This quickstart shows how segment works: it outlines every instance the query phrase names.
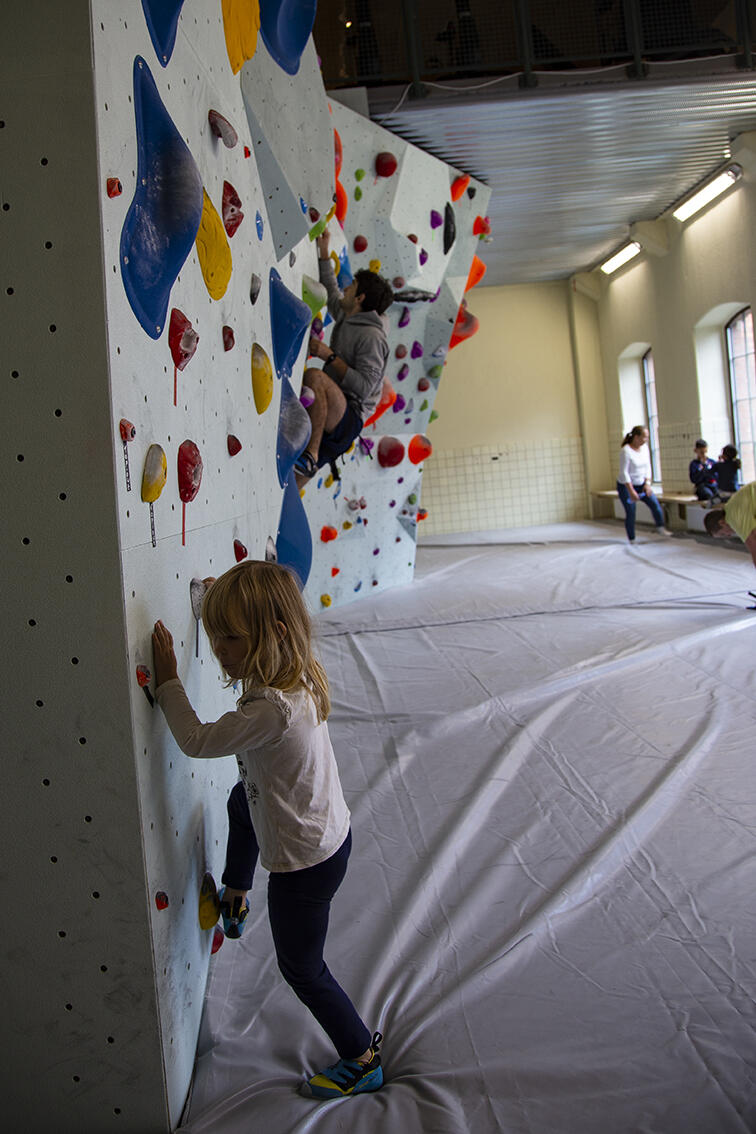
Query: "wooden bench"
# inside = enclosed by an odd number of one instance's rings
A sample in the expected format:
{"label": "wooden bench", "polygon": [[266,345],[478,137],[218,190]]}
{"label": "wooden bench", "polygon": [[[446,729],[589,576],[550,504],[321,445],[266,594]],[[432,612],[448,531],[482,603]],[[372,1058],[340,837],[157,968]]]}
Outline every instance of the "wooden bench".
{"label": "wooden bench", "polygon": [[[666,525],[672,530],[704,530],[703,520],[704,506],[695,494],[654,491],[664,509]],[[590,494],[597,502],[594,510],[595,518],[605,518],[612,515],[619,519],[624,518],[624,511],[620,503],[617,489],[594,491]],[[642,509],[638,515],[638,522],[645,522]]]}

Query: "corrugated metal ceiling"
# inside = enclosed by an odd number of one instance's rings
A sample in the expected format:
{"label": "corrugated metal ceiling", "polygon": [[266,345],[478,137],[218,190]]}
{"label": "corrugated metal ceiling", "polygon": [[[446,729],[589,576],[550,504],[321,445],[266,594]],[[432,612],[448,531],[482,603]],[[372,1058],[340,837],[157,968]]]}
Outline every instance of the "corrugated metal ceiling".
{"label": "corrugated metal ceiling", "polygon": [[493,191],[489,207],[493,239],[480,252],[488,267],[486,284],[520,283],[563,278],[595,266],[627,237],[631,222],[653,219],[729,157],[731,140],[739,133],[756,129],[756,75],[732,70],[718,77],[626,81],[505,93],[496,97],[448,92],[424,100],[406,101],[396,110],[385,114],[371,96],[371,115],[385,127],[487,183]]}

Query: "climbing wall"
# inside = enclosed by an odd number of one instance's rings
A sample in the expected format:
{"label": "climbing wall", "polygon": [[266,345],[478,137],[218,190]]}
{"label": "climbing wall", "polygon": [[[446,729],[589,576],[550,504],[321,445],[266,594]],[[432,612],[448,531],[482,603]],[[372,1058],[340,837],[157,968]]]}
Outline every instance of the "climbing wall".
{"label": "climbing wall", "polygon": [[[346,286],[354,272],[371,266],[391,282],[397,297],[388,312],[390,359],[387,375],[392,389],[379,418],[364,430],[356,446],[336,465],[341,477],[335,481],[327,465],[305,490],[304,503],[315,549],[307,589],[312,608],[343,604],[367,592],[411,581],[414,567],[417,529],[423,518],[421,485],[424,462],[433,457],[426,433],[447,353],[477,329],[477,321],[467,307],[467,293],[486,271],[476,255],[480,239],[489,229],[484,214],[490,193],[486,187],[332,100],[332,122],[337,135],[337,197],[341,222],[330,221],[331,249],[339,259],[341,287]],[[327,340],[331,329],[326,321],[322,336]]]}
{"label": "climbing wall", "polygon": [[[411,576],[423,446],[420,442],[469,268],[476,199],[459,198],[456,243],[443,252],[444,226],[453,171],[327,102],[310,34],[315,0],[273,0],[251,1],[73,0],[63,7],[32,0],[5,16],[3,40],[0,215],[4,236],[2,348],[9,439],[3,455],[11,584],[3,590],[3,615],[15,651],[8,678],[6,795],[9,809],[5,904],[16,928],[6,936],[5,962],[14,977],[8,996],[5,1114],[17,1129],[164,1131],[178,1122],[190,1082],[208,964],[215,938],[207,875],[220,879],[226,830],[225,798],[236,776],[234,761],[188,761],[177,749],[153,700],[150,628],[161,617],[173,632],[180,673],[202,719],[214,719],[231,703],[196,618],[204,580],[246,557],[277,557],[307,578],[311,602],[352,600],[362,585],[383,587]],[[346,460],[341,492],[313,484],[301,501],[292,467],[310,432],[299,395],[315,301],[309,279],[318,275],[313,228],[327,219],[334,197],[334,120],[339,122],[347,161],[337,195],[347,237],[333,236],[357,265],[378,255],[385,273],[428,295],[407,295],[391,313],[396,389],[405,395]],[[373,160],[380,149],[396,153],[396,170],[378,177]],[[364,257],[352,248],[357,234],[368,240]],[[337,539],[319,539],[329,525]]]}

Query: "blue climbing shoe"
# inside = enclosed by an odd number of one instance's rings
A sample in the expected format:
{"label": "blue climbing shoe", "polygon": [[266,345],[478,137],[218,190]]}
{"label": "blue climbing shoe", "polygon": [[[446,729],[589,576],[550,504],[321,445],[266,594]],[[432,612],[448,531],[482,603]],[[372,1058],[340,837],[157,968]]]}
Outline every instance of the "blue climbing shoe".
{"label": "blue climbing shoe", "polygon": [[318,470],[314,459],[308,449],[305,449],[296,460],[294,466],[295,472],[301,476],[309,479],[315,476]]}
{"label": "blue climbing shoe", "polygon": [[232,909],[231,903],[224,900],[225,886],[218,893],[221,914],[225,936],[230,939],[238,939],[242,934],[247,916],[249,912],[249,903],[245,900],[244,909],[241,905],[241,897],[234,897]]}
{"label": "blue climbing shoe", "polygon": [[303,1088],[303,1092],[320,1099],[334,1099],[365,1092],[376,1091],[383,1085],[383,1073],[379,1051],[382,1035],[376,1031],[371,1042],[372,1057],[368,1063],[361,1063],[356,1060],[341,1059],[334,1065],[326,1068],[309,1079]]}

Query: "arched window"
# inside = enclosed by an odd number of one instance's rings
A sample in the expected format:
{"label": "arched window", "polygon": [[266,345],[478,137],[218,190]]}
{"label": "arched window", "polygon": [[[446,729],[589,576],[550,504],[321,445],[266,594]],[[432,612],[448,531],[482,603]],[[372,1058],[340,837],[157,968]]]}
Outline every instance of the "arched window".
{"label": "arched window", "polygon": [[741,479],[746,483],[756,479],[756,367],[754,355],[754,331],[751,308],[745,308],[736,314],[725,327],[734,438],[735,444],[738,449],[742,465]]}
{"label": "arched window", "polygon": [[661,469],[659,453],[659,424],[656,394],[654,363],[652,350],[650,349],[643,355],[642,362],[646,416],[646,421],[649,431],[649,446],[652,468],[652,478],[655,483],[661,483]]}

